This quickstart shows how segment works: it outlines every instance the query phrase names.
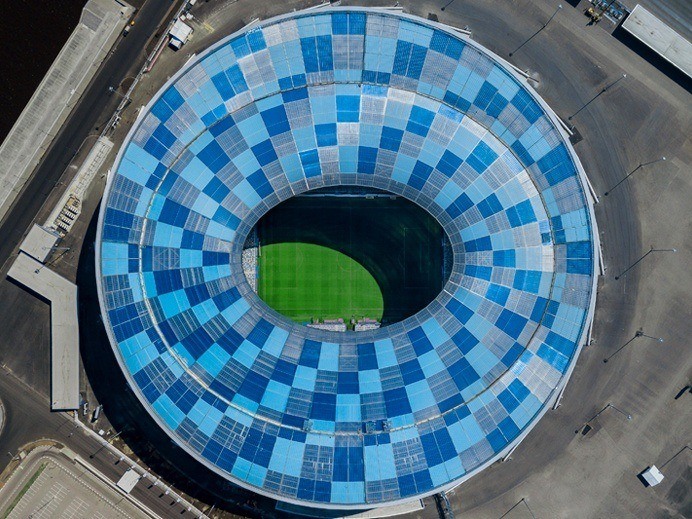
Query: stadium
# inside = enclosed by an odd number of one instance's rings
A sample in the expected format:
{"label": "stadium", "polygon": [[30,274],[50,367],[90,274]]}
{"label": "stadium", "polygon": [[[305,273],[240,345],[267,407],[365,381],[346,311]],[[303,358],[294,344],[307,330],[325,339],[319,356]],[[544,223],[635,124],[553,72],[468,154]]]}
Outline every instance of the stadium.
{"label": "stadium", "polygon": [[[230,35],[187,63],[143,109],[118,155],[102,202],[96,250],[99,297],[108,335],[123,372],[145,408],[174,441],[210,469],[237,484],[280,501],[319,508],[366,509],[409,501],[454,487],[509,453],[559,398],[589,331],[595,303],[597,232],[586,175],[557,117],[512,66],[452,28],[390,10],[332,8],[294,13],[261,22]],[[324,189],[387,194],[409,201],[432,217],[442,229],[452,258],[437,296],[412,315],[357,332],[306,326],[272,308],[256,293],[255,267],[248,246],[259,222],[283,202]]]}

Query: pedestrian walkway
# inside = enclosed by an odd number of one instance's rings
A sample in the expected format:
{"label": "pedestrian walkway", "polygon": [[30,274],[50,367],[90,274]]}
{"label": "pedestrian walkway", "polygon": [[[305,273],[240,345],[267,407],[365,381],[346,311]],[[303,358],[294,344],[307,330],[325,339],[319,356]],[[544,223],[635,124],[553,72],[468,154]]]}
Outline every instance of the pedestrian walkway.
{"label": "pedestrian walkway", "polygon": [[145,517],[159,519],[159,515],[154,513],[130,496],[124,496],[109,480],[67,448],[58,449],[52,446],[43,445],[35,448],[24,458],[7,483],[0,491],[0,516],[10,519],[31,517],[40,518],[78,519],[86,517],[105,519],[111,517],[138,519]]}
{"label": "pedestrian walkway", "polygon": [[0,221],[3,219],[67,118],[72,108],[79,99],[123,29],[134,9],[120,0],[89,0],[83,10],[80,21],[5,140],[0,147]]}

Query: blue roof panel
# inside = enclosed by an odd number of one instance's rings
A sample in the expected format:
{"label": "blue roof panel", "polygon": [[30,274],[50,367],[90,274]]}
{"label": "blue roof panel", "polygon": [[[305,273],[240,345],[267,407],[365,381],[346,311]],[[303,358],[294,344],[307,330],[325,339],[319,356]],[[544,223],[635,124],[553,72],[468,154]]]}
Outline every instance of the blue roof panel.
{"label": "blue roof panel", "polygon": [[[593,297],[594,255],[594,224],[576,157],[540,101],[499,60],[473,42],[424,21],[396,13],[348,8],[294,14],[233,35],[196,57],[152,101],[122,147],[104,197],[99,242],[100,303],[116,355],[143,404],[180,446],[229,480],[277,498],[309,505],[367,508],[431,493],[483,468],[535,423],[535,415],[547,403],[545,379],[560,384],[574,359]],[[275,204],[311,188],[342,184],[373,185],[416,201],[439,219],[452,243],[451,276],[445,291],[418,315],[370,333],[331,333],[300,326],[268,310],[241,273],[243,243],[254,223]],[[535,384],[518,379],[539,372],[548,377]]]}

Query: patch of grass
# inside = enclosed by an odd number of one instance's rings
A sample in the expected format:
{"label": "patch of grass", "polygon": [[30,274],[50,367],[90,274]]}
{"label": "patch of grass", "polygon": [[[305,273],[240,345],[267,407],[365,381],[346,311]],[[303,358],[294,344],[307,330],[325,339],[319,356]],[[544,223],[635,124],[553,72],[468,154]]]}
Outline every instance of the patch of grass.
{"label": "patch of grass", "polygon": [[381,319],[383,312],[383,298],[382,293],[375,279],[362,265],[347,255],[327,247],[305,243],[289,242],[262,246],[261,250],[259,284],[259,296],[270,306],[287,317],[299,322],[306,322],[314,318],[323,319],[333,319],[342,318],[347,321],[354,316],[358,318],[365,317]]}
{"label": "patch of grass", "polygon": [[8,508],[2,516],[2,519],[6,519],[21,500],[26,493],[41,474],[46,467],[48,463],[42,463],[41,465],[24,486]]}

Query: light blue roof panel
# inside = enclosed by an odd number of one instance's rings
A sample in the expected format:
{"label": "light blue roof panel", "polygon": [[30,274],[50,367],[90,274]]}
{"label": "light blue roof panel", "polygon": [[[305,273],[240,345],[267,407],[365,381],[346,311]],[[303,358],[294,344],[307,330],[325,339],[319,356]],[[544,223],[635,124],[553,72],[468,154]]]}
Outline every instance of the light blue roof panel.
{"label": "light blue roof panel", "polygon": [[[366,508],[416,498],[453,486],[494,461],[535,423],[571,370],[593,308],[596,239],[590,200],[578,161],[552,113],[527,85],[490,52],[439,25],[402,14],[367,9],[343,8],[287,15],[227,37],[184,66],[145,109],[118,156],[104,196],[98,238],[99,291],[106,326],[120,364],[145,407],[180,446],[227,479],[277,499],[312,506]],[[239,268],[243,243],[253,224],[274,205],[309,188],[345,183],[380,187],[418,203],[440,218],[454,250],[450,281],[435,302],[416,316],[373,332],[337,334],[301,327],[274,313],[253,293]]]}

